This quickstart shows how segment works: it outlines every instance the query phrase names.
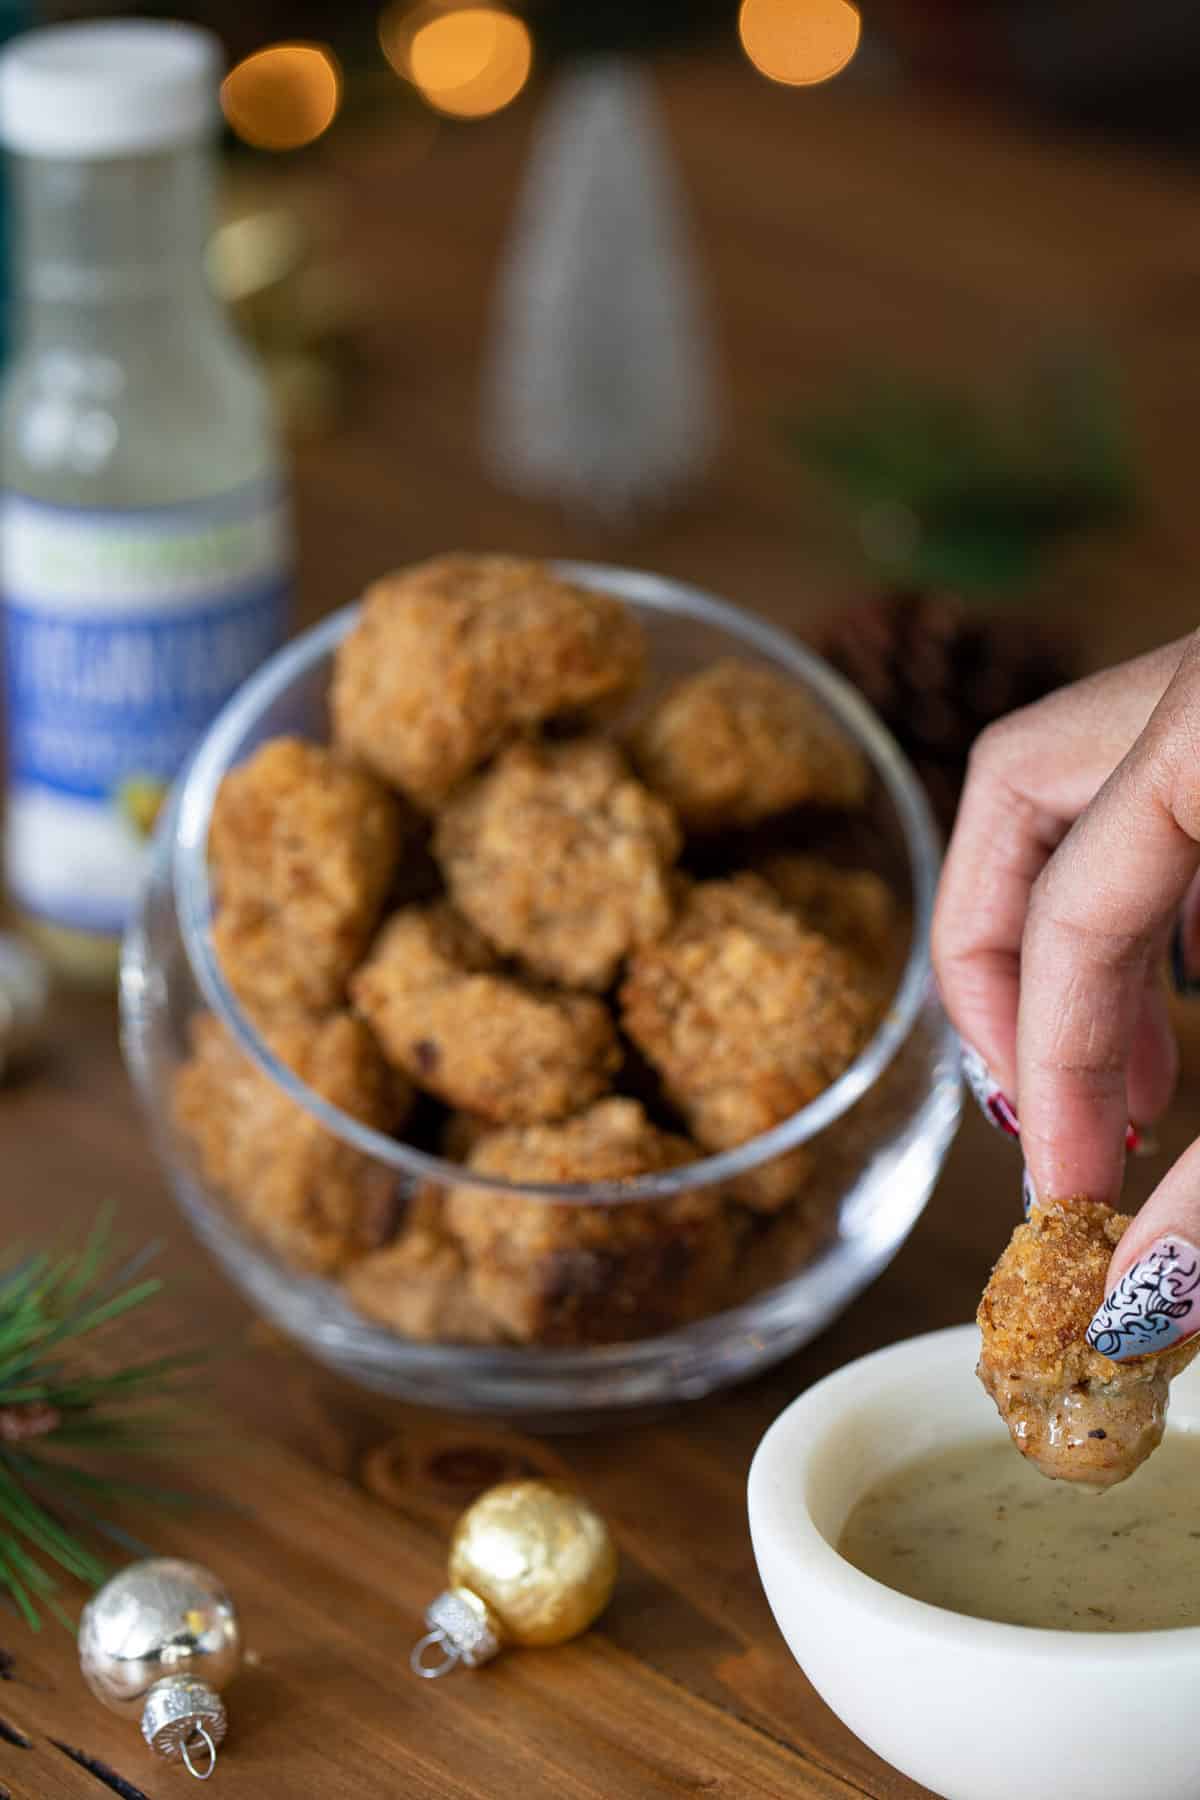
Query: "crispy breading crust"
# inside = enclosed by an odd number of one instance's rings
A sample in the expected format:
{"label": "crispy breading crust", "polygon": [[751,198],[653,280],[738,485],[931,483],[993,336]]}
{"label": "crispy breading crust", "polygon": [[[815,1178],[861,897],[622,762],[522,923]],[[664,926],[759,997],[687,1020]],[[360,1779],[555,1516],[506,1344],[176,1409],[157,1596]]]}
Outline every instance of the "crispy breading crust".
{"label": "crispy breading crust", "polygon": [[662,936],[673,916],[669,870],[683,841],[671,811],[633,778],[620,751],[606,739],[586,738],[555,745],[516,744],[501,754],[492,768],[451,800],[436,824],[435,849],[455,903],[493,943],[541,977],[568,985],[603,991],[630,949]]}
{"label": "crispy breading crust", "polygon": [[366,950],[396,868],[403,837],[402,807],[373,776],[326,749],[288,737],[269,741],[223,779],[213,809],[208,848],[220,902],[215,938],[219,958],[238,998],[254,1013],[291,1005],[323,1010],[341,1003],[349,975]]}
{"label": "crispy breading crust", "polygon": [[[388,1240],[396,1223],[393,1173],[325,1130],[244,1055],[214,1015],[200,1013],[191,1023],[192,1055],[177,1071],[173,1096],[174,1123],[192,1141],[207,1179],[227,1194],[251,1228],[289,1262],[301,1269],[329,1273]],[[401,1125],[412,1094],[385,1064],[364,1022],[343,1011],[321,1020],[296,1013],[278,1017],[264,1033],[274,1053],[327,1101],[364,1123],[386,1132]]]}
{"label": "crispy breading crust", "polygon": [[394,1243],[359,1260],[348,1270],[343,1283],[348,1301],[366,1317],[403,1336],[417,1340],[483,1344],[501,1341],[503,1334],[489,1312],[472,1293],[463,1252],[455,1242],[428,1224],[406,1227]]}
{"label": "crispy breading crust", "polygon": [[367,593],[359,619],[337,652],[331,701],[336,741],[425,809],[435,808],[465,776],[520,730],[550,718],[611,702],[632,690],[643,672],[644,644],[640,623],[622,602],[560,580],[543,563],[506,556],[456,554],[438,557],[378,581]]}
{"label": "crispy breading crust", "polygon": [[524,1123],[563,1116],[589,1104],[607,1089],[621,1057],[611,1017],[602,1002],[588,995],[541,991],[492,971],[493,958],[473,930],[444,903],[430,908],[407,908],[393,916],[350,986],[355,1005],[375,1030],[386,1056],[416,1083],[452,1105],[498,1123]]}
{"label": "crispy breading crust", "polygon": [[731,1148],[778,1124],[812,1100],[841,1073],[866,1042],[876,1021],[876,1003],[854,960],[819,935],[805,930],[758,877],[744,874],[732,880],[701,883],[692,888],[668,937],[633,956],[620,996],[625,1030],[660,1074],[698,1141],[711,1150]]}
{"label": "crispy breading crust", "polygon": [[1093,1314],[1103,1300],[1105,1275],[1114,1249],[1132,1220],[1103,1204],[1079,1198],[1037,1209],[1028,1222],[1018,1225],[981,1298],[978,1317],[989,1357],[997,1366],[1011,1364],[1064,1386],[1083,1380],[1107,1380],[1116,1366],[1087,1346],[1085,1335]]}
{"label": "crispy breading crust", "polygon": [[737,1201],[756,1213],[769,1215],[777,1213],[799,1201],[808,1187],[816,1165],[816,1157],[806,1144],[771,1158],[744,1174],[735,1177],[730,1184],[730,1192]]}
{"label": "crispy breading crust", "polygon": [[1105,1277],[1114,1249],[1132,1220],[1104,1204],[1078,1197],[1045,1202],[1016,1228],[985,1289],[978,1312],[982,1344],[978,1375],[997,1405],[1018,1449],[1046,1475],[1101,1487],[1126,1479],[1155,1448],[1163,1434],[1169,1381],[1194,1357],[1200,1341],[1118,1365],[1087,1344],[1086,1331],[1104,1296]]}
{"label": "crispy breading crust", "polygon": [[853,809],[864,804],[869,775],[863,755],[831,716],[795,682],[757,665],[725,659],[677,683],[638,726],[631,739],[635,763],[649,786],[673,806],[686,830],[704,832],[749,825],[801,803]]}
{"label": "crispy breading crust", "polygon": [[896,958],[900,919],[895,896],[882,878],[871,870],[842,868],[814,855],[786,852],[768,858],[756,870],[802,923],[867,962],[877,965]]}
{"label": "crispy breading crust", "polygon": [[[715,1308],[731,1273],[740,1228],[719,1190],[700,1190],[660,1202],[633,1201],[611,1206],[576,1206],[503,1192],[460,1187],[450,1191],[445,1223],[465,1248],[472,1292],[508,1335],[520,1341],[559,1345],[632,1339],[652,1335]],[[468,1155],[467,1166],[476,1173],[517,1182],[542,1183],[616,1181],[680,1166],[696,1158],[696,1147],[653,1126],[637,1101],[613,1098],[564,1123],[502,1130],[481,1138]]]}

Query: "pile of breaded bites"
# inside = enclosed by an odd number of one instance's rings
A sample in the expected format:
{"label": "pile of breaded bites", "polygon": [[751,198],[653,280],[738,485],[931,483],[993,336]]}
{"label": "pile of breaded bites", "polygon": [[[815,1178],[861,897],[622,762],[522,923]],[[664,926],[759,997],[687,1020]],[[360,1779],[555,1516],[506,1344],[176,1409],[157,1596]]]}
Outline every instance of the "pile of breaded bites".
{"label": "pile of breaded bites", "polygon": [[[278,1057],[324,1100],[380,1132],[412,1137],[486,1183],[620,1183],[735,1147],[782,1122],[834,1081],[867,1042],[887,997],[880,971],[892,964],[898,910],[880,877],[803,854],[751,854],[765,820],[800,808],[861,809],[869,777],[858,750],[800,687],[757,665],[726,660],[678,682],[626,731],[617,725],[643,680],[645,652],[639,621],[618,599],[569,584],[535,561],[451,554],[385,578],[372,588],[335,661],[329,747],[285,737],[267,743],[223,781],[210,826],[217,954],[236,997]],[[750,1238],[802,1204],[812,1156],[794,1151],[725,1186],[615,1204],[567,1204],[474,1183],[416,1186],[323,1128],[242,1055],[213,1015],[197,1015],[175,1088],[175,1117],[210,1181],[255,1233],[295,1268],[337,1279],[358,1311],[406,1336],[446,1341],[578,1345],[651,1336],[729,1303]],[[680,859],[722,845],[718,876],[688,876]]]}

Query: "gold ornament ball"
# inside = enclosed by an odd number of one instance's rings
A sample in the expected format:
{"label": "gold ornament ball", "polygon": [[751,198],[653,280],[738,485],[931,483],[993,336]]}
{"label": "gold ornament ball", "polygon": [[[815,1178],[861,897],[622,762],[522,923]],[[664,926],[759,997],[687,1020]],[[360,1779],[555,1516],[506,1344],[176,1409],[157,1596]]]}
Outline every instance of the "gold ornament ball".
{"label": "gold ornament ball", "polygon": [[585,1631],[601,1613],[612,1595],[617,1569],[617,1553],[606,1522],[585,1499],[563,1483],[532,1479],[501,1484],[487,1491],[460,1519],[451,1546],[448,1572],[451,1586],[467,1588],[490,1605],[503,1627],[506,1640],[529,1648],[557,1645]]}

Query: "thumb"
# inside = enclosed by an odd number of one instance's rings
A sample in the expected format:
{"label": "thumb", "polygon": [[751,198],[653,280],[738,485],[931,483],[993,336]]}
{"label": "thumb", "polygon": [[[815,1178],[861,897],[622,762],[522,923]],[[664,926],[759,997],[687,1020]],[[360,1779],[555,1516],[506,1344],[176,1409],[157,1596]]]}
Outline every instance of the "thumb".
{"label": "thumb", "polygon": [[1110,1265],[1105,1299],[1088,1328],[1087,1339],[1093,1349],[1117,1362],[1168,1350],[1200,1333],[1200,1145],[1197,1141],[1177,1160],[1120,1241]]}

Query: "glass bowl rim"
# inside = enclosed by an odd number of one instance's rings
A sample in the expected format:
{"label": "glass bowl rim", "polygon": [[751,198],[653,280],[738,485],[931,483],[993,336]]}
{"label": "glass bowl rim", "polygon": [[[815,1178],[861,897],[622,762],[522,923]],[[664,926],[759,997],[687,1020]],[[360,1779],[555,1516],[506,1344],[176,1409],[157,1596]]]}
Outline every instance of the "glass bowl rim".
{"label": "glass bowl rim", "polygon": [[662,1200],[703,1187],[729,1182],[808,1141],[843,1115],[871,1088],[898,1052],[916,1023],[931,984],[930,929],[941,855],[939,834],[924,790],[895,739],[861,695],[825,661],[787,632],[692,584],[644,572],[590,561],[554,560],[547,565],[560,577],[661,613],[698,619],[762,654],[814,691],[867,755],[880,777],[900,824],[913,878],[912,942],[890,1009],[877,1031],[847,1069],[809,1104],[743,1145],[658,1173],[598,1183],[528,1183],[487,1176],[398,1140],[357,1120],[318,1095],[277,1057],[235,998],[218,961],[210,929],[211,897],[207,858],[208,826],[217,789],[243,739],[263,711],[335,649],[358,615],[360,601],[343,607],[276,652],[234,695],[209,726],[182,775],[163,823],[174,902],[188,961],[205,1001],[244,1053],[298,1106],[341,1140],[409,1179],[570,1204],[606,1205]]}

